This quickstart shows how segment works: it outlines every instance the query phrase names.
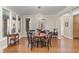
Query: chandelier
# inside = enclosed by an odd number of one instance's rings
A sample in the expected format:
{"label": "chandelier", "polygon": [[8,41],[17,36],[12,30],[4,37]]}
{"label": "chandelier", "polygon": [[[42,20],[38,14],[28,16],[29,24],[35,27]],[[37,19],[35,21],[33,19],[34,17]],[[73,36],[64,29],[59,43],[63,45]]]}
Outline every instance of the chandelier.
{"label": "chandelier", "polygon": [[37,28],[42,30],[43,28],[44,30],[44,20],[45,20],[44,16],[41,12],[41,7],[40,6],[36,7],[38,8],[38,14],[37,12],[36,17],[38,22],[37,24]]}

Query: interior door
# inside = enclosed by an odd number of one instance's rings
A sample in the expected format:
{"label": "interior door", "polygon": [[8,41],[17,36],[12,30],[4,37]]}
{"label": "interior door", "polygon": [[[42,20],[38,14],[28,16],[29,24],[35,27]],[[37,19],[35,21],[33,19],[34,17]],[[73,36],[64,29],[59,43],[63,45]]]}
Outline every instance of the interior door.
{"label": "interior door", "polygon": [[79,15],[75,15],[74,17],[73,15],[73,37],[75,38],[79,38]]}

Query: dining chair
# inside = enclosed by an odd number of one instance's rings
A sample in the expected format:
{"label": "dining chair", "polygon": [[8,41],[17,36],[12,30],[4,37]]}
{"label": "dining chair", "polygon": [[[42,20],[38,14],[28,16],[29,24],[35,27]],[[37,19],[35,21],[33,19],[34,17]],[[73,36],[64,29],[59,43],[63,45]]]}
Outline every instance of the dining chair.
{"label": "dining chair", "polygon": [[31,44],[31,51],[33,47],[37,46],[38,48],[38,43],[37,43],[39,38],[34,38],[32,35]]}
{"label": "dining chair", "polygon": [[31,44],[32,36],[32,34],[29,30],[27,33],[28,43],[28,48]]}
{"label": "dining chair", "polygon": [[51,42],[52,36],[52,32],[49,32],[48,34],[48,38],[50,47],[51,47]]}
{"label": "dining chair", "polygon": [[47,46],[48,47],[48,51],[51,46],[51,42],[52,36],[52,32],[48,32],[47,37],[43,37],[42,40],[42,46]]}
{"label": "dining chair", "polygon": [[48,51],[50,46],[49,45],[49,41],[48,37],[42,37],[41,40],[42,44],[42,48],[43,46],[48,47]]}

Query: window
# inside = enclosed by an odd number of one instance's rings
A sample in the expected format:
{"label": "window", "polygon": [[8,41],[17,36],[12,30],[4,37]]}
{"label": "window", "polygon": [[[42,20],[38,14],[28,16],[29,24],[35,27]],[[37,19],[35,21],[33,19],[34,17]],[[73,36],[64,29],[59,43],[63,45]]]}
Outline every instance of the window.
{"label": "window", "polygon": [[18,32],[21,32],[21,19],[22,18],[18,17]]}
{"label": "window", "polygon": [[5,9],[4,8],[2,13],[3,19],[2,17],[3,21],[3,37],[5,37],[8,33],[8,29],[9,17],[9,11]]}
{"label": "window", "polygon": [[11,33],[16,33],[16,16],[13,12],[12,14],[12,28]]}

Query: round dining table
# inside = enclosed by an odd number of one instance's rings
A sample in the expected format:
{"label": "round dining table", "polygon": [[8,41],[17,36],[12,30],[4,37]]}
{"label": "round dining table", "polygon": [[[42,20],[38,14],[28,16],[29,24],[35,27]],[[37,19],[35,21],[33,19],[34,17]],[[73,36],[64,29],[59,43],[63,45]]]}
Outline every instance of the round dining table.
{"label": "round dining table", "polygon": [[41,43],[42,46],[41,40],[42,41],[43,40],[47,40],[47,34],[45,33],[39,33],[41,34],[34,33],[32,37],[34,41],[35,39],[37,42],[37,46],[38,48],[38,44]]}

